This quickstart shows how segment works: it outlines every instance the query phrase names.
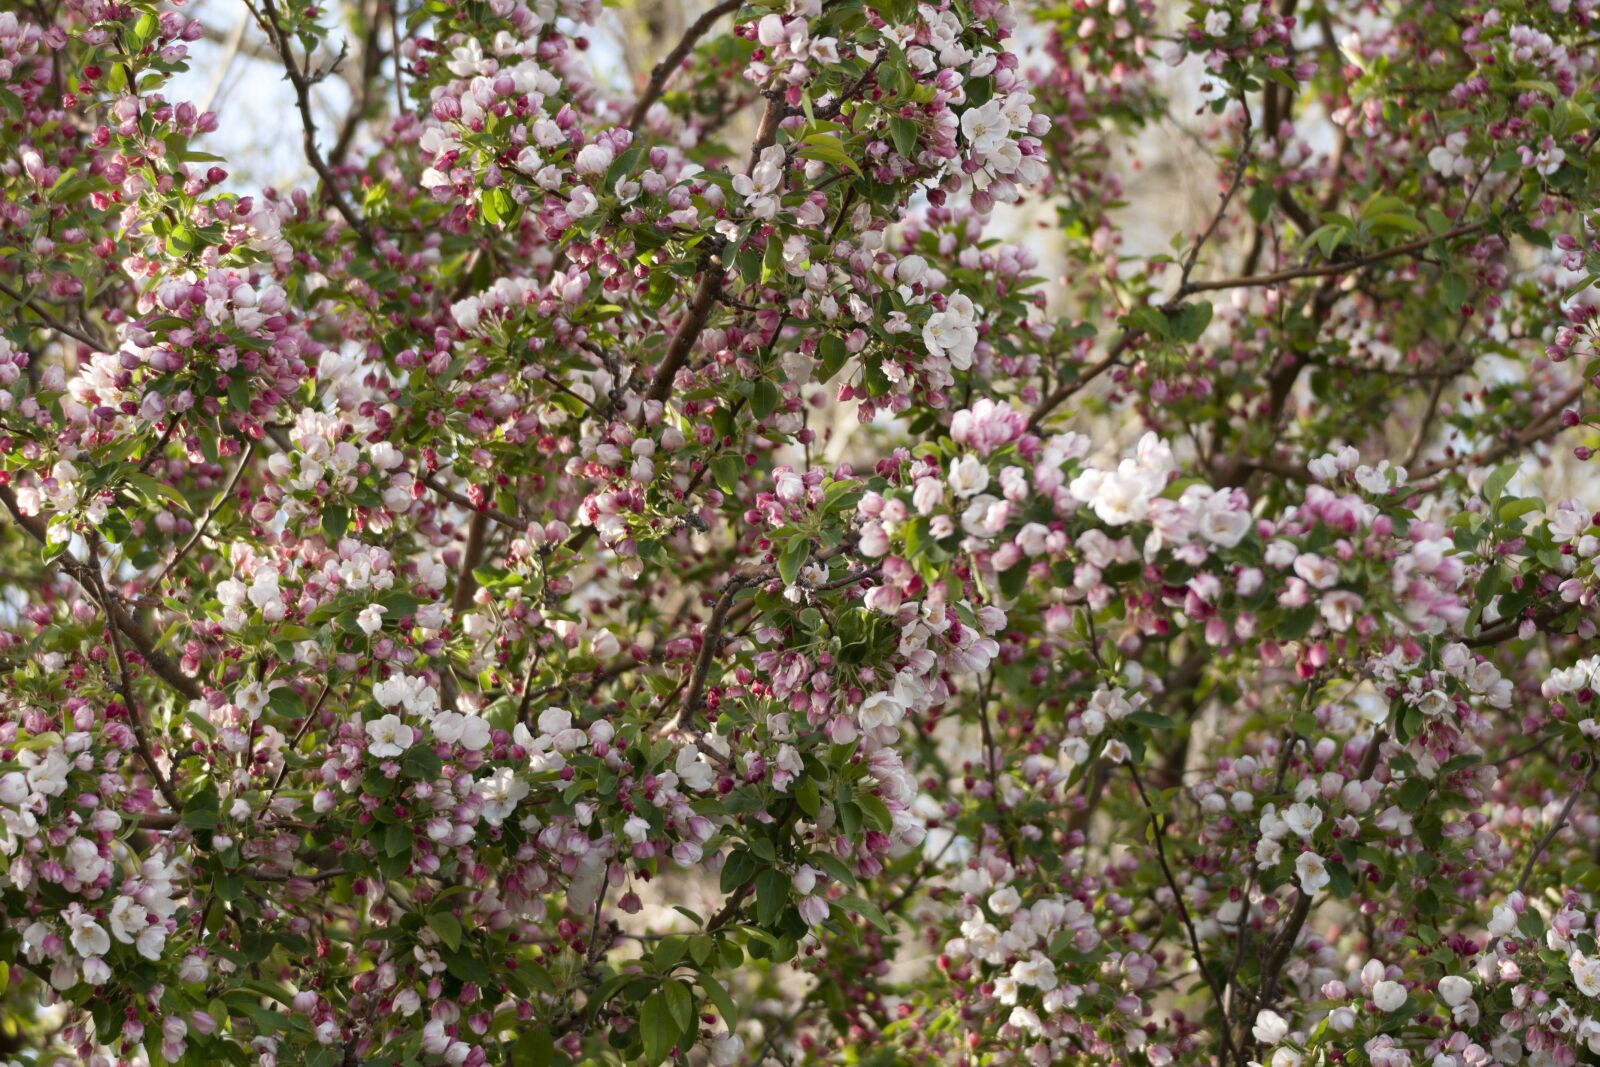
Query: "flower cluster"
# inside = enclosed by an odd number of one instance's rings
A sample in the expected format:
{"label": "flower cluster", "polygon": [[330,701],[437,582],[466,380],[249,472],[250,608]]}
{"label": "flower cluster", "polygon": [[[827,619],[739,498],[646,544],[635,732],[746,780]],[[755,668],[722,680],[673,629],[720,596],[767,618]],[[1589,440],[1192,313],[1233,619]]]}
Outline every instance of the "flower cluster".
{"label": "flower cluster", "polygon": [[[1570,1066],[1600,1054],[1595,684],[1600,502],[1592,482],[1600,254],[1594,2],[1447,1],[1388,16],[1351,3],[1305,5],[791,0],[649,14],[683,30],[651,71],[619,72],[618,22],[595,0],[356,5],[334,20],[306,0],[250,2],[236,59],[284,89],[306,188],[260,187],[247,160],[221,159],[250,104],[224,92],[221,116],[186,101],[197,41],[234,32],[148,0],[0,11],[0,672],[0,1042],[31,1064],[993,1064]],[[1180,125],[1197,211],[1170,212],[1160,158]],[[330,125],[320,81],[338,75],[351,109]]]}

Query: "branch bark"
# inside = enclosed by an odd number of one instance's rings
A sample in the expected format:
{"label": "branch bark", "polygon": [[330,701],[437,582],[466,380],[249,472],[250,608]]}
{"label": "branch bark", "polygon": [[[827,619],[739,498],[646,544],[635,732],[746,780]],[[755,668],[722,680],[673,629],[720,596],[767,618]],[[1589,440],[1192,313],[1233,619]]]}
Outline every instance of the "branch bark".
{"label": "branch bark", "polygon": [[[125,636],[155,673],[173,689],[190,700],[201,699],[204,694],[200,684],[185,674],[173,660],[155,646],[154,641],[128,613],[121,601],[113,594],[105,606],[111,623]],[[22,514],[13,491],[7,486],[0,488],[0,500],[15,522],[39,544],[46,544],[47,528],[40,520]],[[88,566],[67,553],[60,557],[58,564],[87,594],[93,597],[96,577]]]}
{"label": "branch bark", "polygon": [[1484,219],[1477,222],[1463,225],[1353,259],[1268,273],[1188,283],[1179,290],[1179,297],[1190,293],[1276,285],[1284,282],[1313,277],[1324,277],[1342,274],[1389,259],[1418,252],[1438,241],[1451,240],[1479,232],[1487,228],[1490,220]]}
{"label": "branch bark", "polygon": [[738,10],[744,0],[723,0],[691,23],[678,43],[653,69],[648,83],[636,102],[627,124],[629,130],[636,133],[649,109],[661,96],[668,80],[689,53],[715,22],[723,16]]}
{"label": "branch bark", "polygon": [[354,210],[339,188],[332,170],[322,155],[317,145],[315,120],[311,110],[310,90],[313,80],[295,61],[286,36],[278,25],[278,13],[274,0],[261,0],[262,10],[253,14],[278,53],[295,93],[297,108],[301,118],[303,147],[306,159],[321,179],[325,197],[366,245],[372,243],[372,236],[365,222]]}

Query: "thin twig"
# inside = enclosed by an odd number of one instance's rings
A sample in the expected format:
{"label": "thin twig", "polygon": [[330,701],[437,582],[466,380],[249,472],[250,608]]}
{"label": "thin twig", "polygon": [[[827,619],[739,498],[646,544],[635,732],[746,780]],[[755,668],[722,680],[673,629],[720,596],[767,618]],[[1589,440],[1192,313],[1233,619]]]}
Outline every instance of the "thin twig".
{"label": "thin twig", "polygon": [[760,579],[754,576],[734,575],[725,583],[702,634],[702,644],[682,701],[675,714],[659,732],[659,736],[671,736],[697,709],[702,699],[710,669],[721,642],[721,635],[736,595],[742,590]]}
{"label": "thin twig", "polygon": [[1173,898],[1177,913],[1187,933],[1195,963],[1213,994],[1221,1021],[1220,1034],[1224,1051],[1229,1060],[1238,1060],[1222,989],[1206,963],[1196,929],[1190,916],[1181,891],[1167,859],[1164,843],[1165,824],[1153,807],[1135,765],[1130,761],[1129,769],[1137,791],[1148,817],[1160,869]]}
{"label": "thin twig", "polygon": [[[171,687],[190,700],[200,699],[204,694],[199,684],[187,675],[163,652],[155,647],[154,641],[132,618],[118,599],[113,595],[106,606],[112,623],[133,645],[153,671]],[[36,518],[23,515],[11,487],[0,485],[0,500],[15,522],[37,542],[42,545],[47,543],[47,527]],[[89,595],[94,596],[95,576],[90,567],[66,552],[58,558],[57,565]]]}
{"label": "thin twig", "polygon": [[315,121],[312,112],[310,94],[311,80],[295,61],[286,36],[278,26],[278,13],[274,0],[261,0],[262,12],[251,10],[278,52],[288,79],[293,87],[302,124],[304,153],[308,162],[317,173],[323,184],[324,195],[364,243],[371,245],[372,237],[367,225],[353,209],[339,188],[332,170],[322,156],[317,144]]}
{"label": "thin twig", "polygon": [[1179,297],[1191,291],[1190,277],[1203,248],[1219,227],[1231,202],[1235,197],[1242,183],[1249,161],[1254,132],[1249,107],[1242,108],[1245,123],[1242,143],[1233,170],[1229,184],[1208,226],[1190,250],[1183,263],[1180,278]]}
{"label": "thin twig", "polygon": [[1276,285],[1298,279],[1344,274],[1388,259],[1421,251],[1435,242],[1450,240],[1482,231],[1488,227],[1491,220],[1484,219],[1477,222],[1462,225],[1418,239],[1352,259],[1261,274],[1189,283],[1183,292],[1189,293]]}
{"label": "thin twig", "polygon": [[39,302],[24,296],[4,283],[0,283],[0,292],[11,298],[38,316],[42,325],[49,329],[78,341],[97,351],[106,351],[106,343],[84,327],[80,328],[55,317]]}
{"label": "thin twig", "polygon": [[[699,281],[693,298],[649,384],[646,394],[646,400],[665,401],[671,393],[676,375],[687,361],[690,352],[703,330],[723,284],[724,267],[718,251],[708,248],[701,262]],[[760,126],[751,147],[746,173],[752,172],[763,151],[775,141],[779,124],[784,114],[783,94],[771,91]]]}
{"label": "thin twig", "polygon": [[283,761],[266,796],[266,803],[270,803],[286,777],[289,765],[288,758],[309,729],[319,714],[331,690],[332,680],[325,683],[314,705],[309,711],[294,734],[283,748]]}
{"label": "thin twig", "polygon": [[111,647],[110,651],[116,663],[118,688],[125,706],[137,753],[149,772],[159,791],[174,811],[182,810],[182,805],[171,782],[158,766],[148,736],[140,707],[135,699],[126,666],[118,627],[112,619],[112,598],[100,575],[98,563],[95,559],[89,567],[97,593],[107,617],[106,629]]}
{"label": "thin twig", "polygon": [[248,443],[228,481],[185,543],[180,547],[171,560],[150,584],[155,589],[201,539],[210,523],[231,498],[236,487],[253,456],[257,443],[254,439]]}
{"label": "thin twig", "polygon": [[1142,330],[1129,330],[1121,334],[1101,360],[1091,365],[1079,376],[1062,384],[1037,405],[1029,417],[1028,425],[1030,430],[1037,430],[1048,415],[1068,399],[1091,383],[1102,374],[1117,364],[1125,353],[1142,335]]}
{"label": "thin twig", "polygon": [[662,95],[667,81],[715,21],[739,8],[744,0],[723,0],[691,23],[678,43],[653,69],[649,81],[638,99],[627,123],[630,132],[637,132],[648,110]]}
{"label": "thin twig", "polygon": [[456,505],[516,531],[520,534],[526,530],[526,525],[513,517],[488,506],[481,507],[474,505],[470,498],[446,485],[433,474],[421,473],[418,478],[423,485]]}
{"label": "thin twig", "polygon": [[1538,861],[1557,835],[1564,827],[1579,798],[1589,789],[1598,769],[1600,769],[1600,761],[1591,760],[1589,769],[1581,782],[1570,794],[1555,821],[1538,842],[1533,852],[1528,858],[1516,882],[1515,890],[1520,893],[1525,893],[1527,885]]}

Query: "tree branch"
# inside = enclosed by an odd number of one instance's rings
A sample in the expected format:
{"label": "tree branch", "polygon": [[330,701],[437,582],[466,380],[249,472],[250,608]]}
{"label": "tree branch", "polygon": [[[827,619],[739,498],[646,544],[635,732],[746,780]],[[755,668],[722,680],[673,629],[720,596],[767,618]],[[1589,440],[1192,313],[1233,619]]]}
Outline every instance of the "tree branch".
{"label": "tree branch", "polygon": [[739,8],[744,0],[723,0],[691,23],[678,43],[653,69],[648,83],[636,102],[627,124],[629,130],[636,133],[649,109],[662,95],[667,81],[715,21]]}
{"label": "tree branch", "polygon": [[1581,782],[1570,794],[1555,821],[1538,842],[1533,852],[1528,858],[1516,882],[1515,891],[1524,893],[1538,861],[1557,835],[1564,827],[1579,798],[1589,789],[1600,765],[1600,761],[1591,760],[1589,768]]}
{"label": "tree branch", "polygon": [[75,340],[97,351],[107,351],[107,343],[84,327],[78,327],[57,318],[49,312],[43,304],[30,298],[26,298],[20,293],[4,283],[0,283],[0,292],[18,302],[19,306],[28,309],[38,316],[42,325],[46,328]]}
{"label": "tree branch", "polygon": [[[155,673],[180,694],[191,700],[201,699],[204,694],[200,684],[183,673],[177,664],[156,647],[153,640],[128,613],[120,600],[113,595],[106,606],[111,623],[122,632]],[[0,500],[15,522],[38,543],[46,544],[47,530],[44,524],[35,518],[23,515],[10,486],[0,486]],[[90,567],[68,554],[63,554],[58,561],[60,567],[92,597],[96,578]]]}
{"label": "tree branch", "polygon": [[1232,1030],[1221,987],[1205,961],[1199,938],[1166,855],[1164,843],[1165,824],[1154,809],[1135,765],[1130,760],[1129,769],[1139,797],[1148,817],[1159,866],[1172,896],[1180,920],[1187,934],[1195,963],[1212,992],[1221,1021],[1220,1034],[1223,1050],[1229,1060],[1240,1060],[1233,1043]]}
{"label": "tree branch", "polygon": [[1385,260],[1418,252],[1438,241],[1450,240],[1482,231],[1488,227],[1490,220],[1484,219],[1477,222],[1463,225],[1353,259],[1268,273],[1189,283],[1180,289],[1179,296],[1197,292],[1277,285],[1286,281],[1343,274]]}
{"label": "tree branch", "polygon": [[262,12],[250,9],[276,49],[284,67],[286,76],[293,87],[302,124],[304,155],[322,181],[325,196],[347,223],[367,245],[372,243],[371,233],[366,224],[355,212],[339,188],[334,175],[317,146],[315,121],[311,110],[310,89],[313,80],[296,63],[286,37],[277,24],[278,14],[274,0],[261,0]]}

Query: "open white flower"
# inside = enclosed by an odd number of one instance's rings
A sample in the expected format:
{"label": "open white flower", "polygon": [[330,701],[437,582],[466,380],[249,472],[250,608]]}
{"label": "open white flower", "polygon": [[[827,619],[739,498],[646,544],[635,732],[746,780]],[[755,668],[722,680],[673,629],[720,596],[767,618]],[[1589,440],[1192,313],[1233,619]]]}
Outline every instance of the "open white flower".
{"label": "open white flower", "polygon": [[112,938],[91,913],[83,910],[80,905],[74,904],[68,908],[69,939],[74,951],[83,956],[100,956],[110,950]]}
{"label": "open white flower", "polygon": [[371,741],[368,747],[369,754],[381,759],[398,757],[415,742],[415,731],[394,714],[387,714],[377,719],[369,721],[365,724],[365,730]]}
{"label": "open white flower", "polygon": [[1331,879],[1327,872],[1324,860],[1317,853],[1305,852],[1296,857],[1295,868],[1302,890],[1309,895],[1314,895],[1327,887]]}
{"label": "open white flower", "polygon": [[922,337],[930,355],[947,357],[954,368],[962,371],[971,367],[978,338],[975,309],[971,300],[963,294],[955,294],[949,298],[943,311],[934,313],[923,327]]}
{"label": "open white flower", "polygon": [[1472,983],[1466,978],[1448,974],[1439,980],[1437,988],[1439,997],[1447,1006],[1454,1008],[1459,1006],[1471,998],[1473,991]]}
{"label": "open white flower", "polygon": [[1374,1003],[1379,1010],[1386,1013],[1390,1013],[1396,1011],[1406,1002],[1407,994],[1406,988],[1396,981],[1388,980],[1378,981],[1373,987],[1371,994]]}
{"label": "open white flower", "polygon": [[1263,1044],[1273,1045],[1283,1040],[1289,1030],[1288,1022],[1279,1014],[1266,1008],[1258,1012],[1252,1031],[1254,1038]]}
{"label": "open white flower", "polygon": [[952,491],[958,498],[966,499],[982,492],[988,487],[990,480],[989,472],[982,462],[975,456],[968,455],[952,461],[948,480]]}
{"label": "open white flower", "polygon": [[1569,969],[1580,992],[1591,998],[1600,997],[1600,957],[1590,957],[1575,949],[1568,957]]}
{"label": "open white flower", "polygon": [[864,700],[858,712],[858,720],[863,730],[871,730],[880,727],[896,725],[904,718],[905,706],[888,692],[879,692],[870,695]]}
{"label": "open white flower", "polygon": [[515,776],[511,768],[501,767],[476,784],[475,792],[482,800],[481,815],[491,826],[499,826],[515,809],[517,805],[530,791],[528,784]]}

